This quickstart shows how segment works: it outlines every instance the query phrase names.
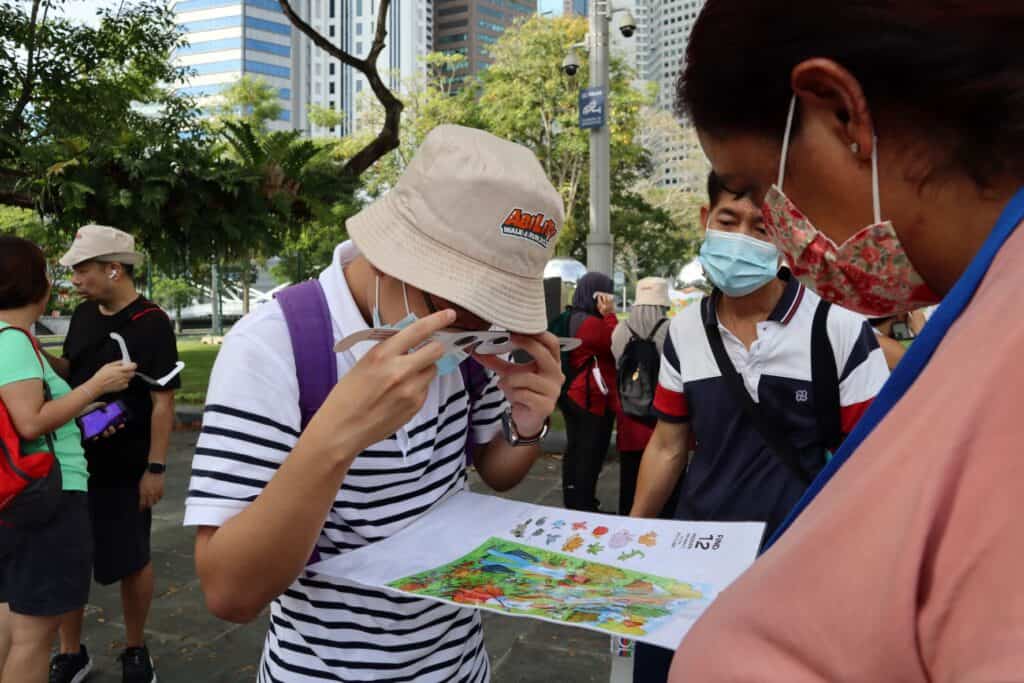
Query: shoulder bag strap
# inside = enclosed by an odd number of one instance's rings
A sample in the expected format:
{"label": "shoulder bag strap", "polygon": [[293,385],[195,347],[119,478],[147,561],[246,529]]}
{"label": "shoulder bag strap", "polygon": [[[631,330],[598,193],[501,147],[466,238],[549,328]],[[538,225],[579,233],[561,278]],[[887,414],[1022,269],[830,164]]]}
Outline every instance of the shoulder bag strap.
{"label": "shoulder bag strap", "polygon": [[302,430],[306,426],[326,399],[337,382],[337,358],[333,349],[334,339],[330,314],[325,295],[318,280],[313,279],[289,287],[277,293],[276,297],[284,314],[292,346],[299,388],[299,402]]}
{"label": "shoulder bag strap", "polygon": [[839,378],[837,370],[837,361],[828,335],[827,322],[832,303],[822,299],[816,310],[812,328],[811,345],[811,366],[815,408],[819,432],[826,447],[831,451],[837,449],[843,439],[840,414],[840,405]]}
{"label": "shoulder bag strap", "polygon": [[707,337],[717,364],[725,381],[747,417],[753,424],[773,453],[805,484],[810,484],[811,478],[803,468],[789,440],[777,430],[775,426],[762,415],[747,390],[742,379],[729,359],[716,321],[705,325]]}
{"label": "shoulder bag strap", "polygon": [[657,322],[650,335],[644,340],[649,342],[654,340],[662,326],[666,323],[669,322],[668,318],[663,318]]}
{"label": "shoulder bag strap", "polygon": [[[44,401],[47,402],[53,399],[51,390],[45,378],[46,370],[46,365],[43,358],[41,350],[36,340],[31,333],[26,330],[19,327],[9,326],[4,328],[0,328],[0,333],[10,330],[15,330],[25,335],[31,344],[40,364],[42,373],[41,380],[43,385]],[[48,432],[43,435],[51,454],[55,456],[55,450],[52,433]]]}

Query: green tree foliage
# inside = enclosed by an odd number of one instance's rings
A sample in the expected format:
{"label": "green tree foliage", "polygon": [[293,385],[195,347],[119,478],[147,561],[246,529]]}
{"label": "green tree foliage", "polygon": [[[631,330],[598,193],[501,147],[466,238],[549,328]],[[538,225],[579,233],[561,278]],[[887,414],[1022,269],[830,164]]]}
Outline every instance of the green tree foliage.
{"label": "green tree foliage", "polygon": [[214,116],[211,122],[214,126],[228,122],[246,122],[253,128],[261,132],[266,130],[267,124],[280,116],[283,109],[277,89],[267,83],[265,79],[248,75],[243,75],[220,94],[218,104],[214,110]]}
{"label": "green tree foliage", "polygon": [[[533,17],[505,33],[491,51],[496,62],[483,73],[478,87],[479,99],[478,117],[483,127],[499,136],[524,144],[536,153],[552,182],[562,195],[566,205],[567,225],[560,238],[558,249],[560,254],[577,255],[586,238],[585,226],[579,225],[580,208],[588,202],[589,132],[578,128],[578,91],[589,77],[585,64],[572,80],[562,73],[560,66],[568,47],[584,40],[588,23],[580,17],[545,18]],[[611,180],[613,193],[632,184],[647,167],[646,152],[640,142],[640,109],[651,100],[651,94],[632,87],[635,73],[619,59],[613,59],[610,68],[610,90],[607,115],[611,134]]]}

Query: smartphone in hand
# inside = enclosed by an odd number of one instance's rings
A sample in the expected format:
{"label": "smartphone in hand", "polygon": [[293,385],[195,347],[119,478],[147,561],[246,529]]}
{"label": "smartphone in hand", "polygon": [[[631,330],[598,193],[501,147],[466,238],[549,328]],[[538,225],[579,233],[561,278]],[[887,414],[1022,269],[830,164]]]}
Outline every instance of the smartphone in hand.
{"label": "smartphone in hand", "polygon": [[129,415],[127,407],[121,400],[98,407],[80,416],[76,420],[81,430],[83,440],[89,440],[99,436],[109,429],[119,427],[127,423]]}

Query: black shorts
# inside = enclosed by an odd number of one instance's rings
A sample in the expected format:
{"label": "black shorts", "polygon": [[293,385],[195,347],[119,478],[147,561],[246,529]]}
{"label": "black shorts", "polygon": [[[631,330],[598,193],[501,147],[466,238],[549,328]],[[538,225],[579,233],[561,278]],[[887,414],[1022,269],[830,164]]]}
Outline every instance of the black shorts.
{"label": "black shorts", "polygon": [[93,547],[89,519],[87,495],[83,492],[64,491],[55,515],[45,525],[29,530],[3,529],[0,563],[0,601],[8,604],[12,612],[27,616],[50,617],[77,610],[85,606],[89,596],[92,553]]}
{"label": "black shorts", "polygon": [[92,523],[94,573],[95,579],[101,585],[113,584],[143,569],[150,561],[150,537],[152,516],[151,510],[139,511],[139,492],[137,483],[115,487],[89,488],[89,506]]}

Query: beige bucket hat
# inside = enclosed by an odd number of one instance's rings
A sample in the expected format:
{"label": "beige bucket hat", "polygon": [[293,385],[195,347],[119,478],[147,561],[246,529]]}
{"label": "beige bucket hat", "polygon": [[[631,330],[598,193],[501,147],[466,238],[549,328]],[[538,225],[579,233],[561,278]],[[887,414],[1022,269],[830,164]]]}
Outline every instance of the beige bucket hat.
{"label": "beige bucket hat", "polygon": [[431,131],[393,189],[346,222],[349,234],[363,255],[382,272],[451,302],[504,329],[525,334],[538,334],[548,327],[542,276],[564,222],[564,206],[561,196],[549,182],[540,163],[529,149],[476,129],[444,124]]}
{"label": "beige bucket hat", "polygon": [[135,241],[132,235],[112,227],[93,224],[89,224],[78,229],[70,250],[58,261],[62,266],[71,267],[90,260],[121,263],[127,265],[134,265],[143,262],[144,256],[135,250]]}
{"label": "beige bucket hat", "polygon": [[640,280],[637,284],[636,291],[635,305],[651,305],[671,308],[673,304],[669,296],[669,287],[666,279],[658,277],[649,277]]}

